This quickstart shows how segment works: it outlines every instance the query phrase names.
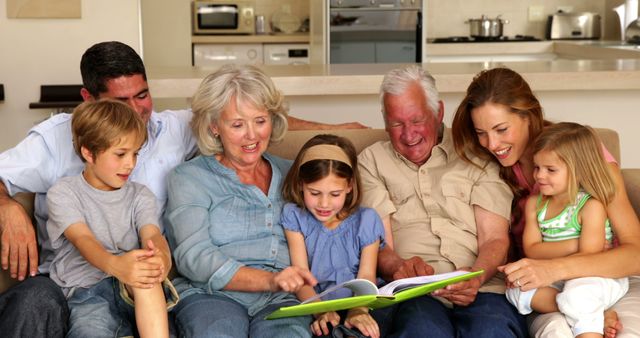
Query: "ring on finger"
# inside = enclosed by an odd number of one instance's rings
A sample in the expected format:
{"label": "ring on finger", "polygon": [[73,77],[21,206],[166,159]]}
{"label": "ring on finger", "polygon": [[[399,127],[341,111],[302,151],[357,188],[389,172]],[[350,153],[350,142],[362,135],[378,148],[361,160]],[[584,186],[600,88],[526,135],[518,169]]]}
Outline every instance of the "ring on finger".
{"label": "ring on finger", "polygon": [[522,287],[522,286],[519,279],[516,279],[515,283],[518,287]]}

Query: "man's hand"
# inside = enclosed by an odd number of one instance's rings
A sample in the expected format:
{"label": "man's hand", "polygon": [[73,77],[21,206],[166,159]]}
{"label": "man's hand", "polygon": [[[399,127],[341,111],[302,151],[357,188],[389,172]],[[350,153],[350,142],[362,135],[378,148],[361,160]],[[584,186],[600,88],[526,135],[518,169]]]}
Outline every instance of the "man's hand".
{"label": "man's hand", "polygon": [[419,276],[434,275],[434,269],[420,258],[416,256],[414,256],[408,259],[402,260],[402,263],[396,270],[393,274],[393,279],[395,280],[403,278],[414,277]]}
{"label": "man's hand", "polygon": [[474,302],[476,298],[478,292],[481,285],[481,282],[479,278],[475,278],[468,280],[449,285],[445,288],[434,291],[432,295],[444,298],[448,300],[452,303],[459,306],[466,306]]}
{"label": "man's hand", "polygon": [[2,269],[6,270],[9,269],[11,277],[16,278],[21,281],[25,279],[27,272],[32,276],[36,276],[38,264],[38,257],[37,242],[33,224],[22,206],[17,202],[11,199],[7,196],[4,201],[0,206],[1,259]]}
{"label": "man's hand", "polygon": [[310,271],[296,266],[290,266],[279,272],[273,274],[273,276],[270,282],[271,287],[269,288],[273,291],[283,291],[293,293],[297,292],[302,286],[306,285],[315,286],[317,281]]}

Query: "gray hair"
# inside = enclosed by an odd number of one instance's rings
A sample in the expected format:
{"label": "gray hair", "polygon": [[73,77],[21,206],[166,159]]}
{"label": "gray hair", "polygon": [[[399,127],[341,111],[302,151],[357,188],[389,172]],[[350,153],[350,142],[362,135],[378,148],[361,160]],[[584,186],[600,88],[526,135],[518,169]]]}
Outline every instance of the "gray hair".
{"label": "gray hair", "polygon": [[193,116],[191,127],[201,153],[208,156],[223,152],[223,146],[219,138],[215,137],[210,128],[211,123],[217,121],[222,113],[232,100],[236,100],[236,103],[247,103],[258,109],[267,109],[272,121],[272,130],[270,140],[270,144],[278,143],[283,139],[287,129],[287,117],[288,107],[281,92],[277,90],[271,79],[258,68],[248,65],[226,65],[204,78],[193,97],[192,104]]}
{"label": "gray hair", "polygon": [[416,65],[411,65],[403,68],[397,68],[390,71],[385,75],[380,88],[380,100],[383,117],[386,125],[386,114],[384,102],[384,98],[385,94],[395,95],[399,95],[405,92],[410,85],[417,83],[423,89],[427,104],[427,107],[437,118],[439,110],[439,96],[434,77],[421,67]]}

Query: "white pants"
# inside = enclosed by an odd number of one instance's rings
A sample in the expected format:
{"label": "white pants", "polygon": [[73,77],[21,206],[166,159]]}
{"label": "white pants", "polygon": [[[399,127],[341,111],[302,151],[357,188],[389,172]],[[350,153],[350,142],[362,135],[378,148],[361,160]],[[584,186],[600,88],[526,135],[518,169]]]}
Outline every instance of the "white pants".
{"label": "white pants", "polygon": [[[617,338],[635,338],[640,337],[640,276],[634,276],[628,278],[628,292],[611,307],[616,311],[619,319],[623,327],[617,334]],[[554,312],[555,313],[541,314],[534,313],[528,317],[530,337],[538,338],[564,338],[573,337],[574,335],[570,328],[566,318],[562,313]]]}

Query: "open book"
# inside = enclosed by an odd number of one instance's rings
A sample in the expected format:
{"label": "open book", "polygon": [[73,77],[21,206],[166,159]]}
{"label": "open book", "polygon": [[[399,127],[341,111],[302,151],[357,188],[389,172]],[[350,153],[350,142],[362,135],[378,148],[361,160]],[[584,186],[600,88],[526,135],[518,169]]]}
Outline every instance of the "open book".
{"label": "open book", "polygon": [[[458,271],[427,276],[414,277],[395,280],[378,289],[374,283],[365,279],[354,279],[334,286],[298,305],[283,307],[271,313],[265,318],[272,319],[341,310],[364,306],[373,309],[385,307],[417,297],[424,295],[451,284],[470,279],[480,275],[485,271],[481,270],[476,272]],[[322,301],[316,301],[324,296],[341,288],[348,288],[354,293],[352,297]]]}

